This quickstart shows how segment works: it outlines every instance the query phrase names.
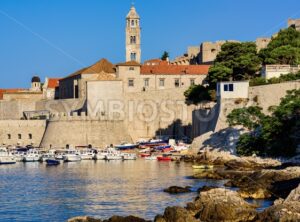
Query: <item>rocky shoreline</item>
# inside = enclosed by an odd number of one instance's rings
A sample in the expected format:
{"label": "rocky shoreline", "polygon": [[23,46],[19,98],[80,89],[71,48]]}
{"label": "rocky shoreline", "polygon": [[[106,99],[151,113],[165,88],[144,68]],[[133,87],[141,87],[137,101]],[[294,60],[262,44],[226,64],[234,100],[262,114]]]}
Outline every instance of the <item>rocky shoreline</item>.
{"label": "rocky shoreline", "polygon": [[[195,170],[193,178],[198,179],[204,179],[227,180],[224,187],[220,188],[216,187],[203,187],[199,189],[199,193],[193,202],[187,203],[186,207],[167,207],[162,215],[157,215],[154,219],[155,222],[188,222],[205,221],[209,222],[220,221],[236,222],[241,221],[251,221],[255,222],[266,221],[300,221],[300,166],[294,166],[290,164],[281,164],[279,161],[271,159],[263,159],[256,157],[238,157],[222,152],[217,152],[213,151],[195,155],[187,156],[181,161],[190,162],[197,165],[206,164],[214,167],[208,170]],[[144,222],[148,220],[132,216],[124,217],[114,216],[106,220],[96,219],[88,217],[78,217],[67,220],[70,222]],[[246,201],[247,198],[256,199],[262,199],[273,198],[275,201],[273,205],[267,208],[262,212],[257,212],[257,205],[251,204]],[[182,187],[172,186],[163,191],[173,194],[185,192],[190,192],[190,187]],[[236,187],[236,191],[231,189]]]}

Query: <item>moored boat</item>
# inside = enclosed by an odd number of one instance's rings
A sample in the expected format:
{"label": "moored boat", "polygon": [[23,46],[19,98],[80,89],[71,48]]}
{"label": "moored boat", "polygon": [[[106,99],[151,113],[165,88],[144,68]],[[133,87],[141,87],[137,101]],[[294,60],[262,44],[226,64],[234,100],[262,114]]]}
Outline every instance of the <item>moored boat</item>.
{"label": "moored boat", "polygon": [[42,156],[38,150],[34,149],[30,149],[29,151],[28,149],[28,153],[27,151],[24,157],[24,160],[22,161],[27,162],[36,162],[40,160]]}
{"label": "moored boat", "polygon": [[134,144],[126,143],[122,143],[124,144],[117,145],[114,147],[120,150],[123,150],[134,149],[138,147],[138,145]]}
{"label": "moored boat", "polygon": [[157,160],[157,157],[155,156],[149,156],[144,158],[146,160]]}
{"label": "moored boat", "polygon": [[195,169],[212,169],[215,167],[212,165],[193,165],[192,168]]}
{"label": "moored boat", "polygon": [[65,154],[63,156],[63,160],[66,162],[77,162],[81,161],[81,157],[79,152],[75,150],[71,149],[69,150],[67,150]]}
{"label": "moored boat", "polygon": [[105,159],[108,160],[122,160],[122,153],[112,148],[108,148],[110,149],[107,149],[107,154],[105,155]]}
{"label": "moored boat", "polygon": [[55,159],[56,158],[50,158],[46,160],[46,164],[49,166],[55,166],[60,164],[60,161]]}
{"label": "moored boat", "polygon": [[16,162],[16,160],[15,160],[13,155],[9,152],[8,151],[6,148],[0,148],[0,164],[15,164]]}
{"label": "moored boat", "polygon": [[90,160],[94,159],[95,154],[94,151],[95,150],[89,149],[82,149],[84,150],[80,150],[80,154],[81,160]]}
{"label": "moored boat", "polygon": [[124,161],[125,160],[136,160],[137,158],[136,154],[130,153],[124,153],[122,157]]}
{"label": "moored boat", "polygon": [[159,161],[172,161],[172,159],[170,155],[163,154],[165,155],[161,156],[158,156],[157,159]]}

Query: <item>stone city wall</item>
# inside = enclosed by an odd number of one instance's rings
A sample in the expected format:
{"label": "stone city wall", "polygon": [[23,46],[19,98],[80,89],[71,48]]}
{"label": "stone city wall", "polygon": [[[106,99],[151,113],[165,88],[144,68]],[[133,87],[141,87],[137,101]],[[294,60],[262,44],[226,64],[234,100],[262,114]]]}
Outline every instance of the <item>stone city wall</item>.
{"label": "stone city wall", "polygon": [[30,145],[39,146],[44,134],[46,127],[46,121],[44,120],[0,120],[0,144],[11,145],[15,146],[18,145],[23,146]]}

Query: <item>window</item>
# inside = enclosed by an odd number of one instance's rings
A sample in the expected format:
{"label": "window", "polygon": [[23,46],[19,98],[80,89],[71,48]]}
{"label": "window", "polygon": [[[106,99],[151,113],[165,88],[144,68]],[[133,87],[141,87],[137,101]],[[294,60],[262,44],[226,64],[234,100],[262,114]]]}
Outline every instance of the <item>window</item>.
{"label": "window", "polygon": [[234,87],[233,84],[224,84],[224,91],[226,92],[230,91],[230,92],[234,91]]}
{"label": "window", "polygon": [[130,44],[136,44],[136,36],[130,36]]}
{"label": "window", "polygon": [[131,61],[136,61],[136,53],[132,52],[134,53],[131,53]]}
{"label": "window", "polygon": [[8,134],[7,136],[10,141],[11,138],[11,134]]}
{"label": "window", "polygon": [[148,79],[144,79],[144,87],[149,87],[149,79],[147,78]]}
{"label": "window", "polygon": [[22,135],[20,134],[18,134],[18,139],[22,139]]}
{"label": "window", "polygon": [[179,87],[180,85],[180,80],[179,79],[175,79],[175,87]]}
{"label": "window", "polygon": [[134,87],[134,80],[133,79],[129,79],[128,82],[128,86],[130,87]]}
{"label": "window", "polygon": [[131,20],[131,26],[134,27],[135,25],[135,24],[134,20]]}
{"label": "window", "polygon": [[29,134],[28,136],[31,141],[32,138],[32,134]]}
{"label": "window", "polygon": [[159,85],[160,87],[164,87],[165,83],[165,79],[159,79]]}
{"label": "window", "polygon": [[195,85],[195,79],[190,79],[190,84],[191,86]]}
{"label": "window", "polygon": [[135,70],[134,67],[129,67],[130,72],[131,71],[134,71]]}

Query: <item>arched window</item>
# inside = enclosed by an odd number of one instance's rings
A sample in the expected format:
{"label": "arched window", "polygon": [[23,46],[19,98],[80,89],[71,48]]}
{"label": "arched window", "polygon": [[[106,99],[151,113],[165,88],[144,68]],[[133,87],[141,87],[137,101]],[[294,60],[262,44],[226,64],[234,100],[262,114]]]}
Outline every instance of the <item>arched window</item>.
{"label": "arched window", "polygon": [[18,134],[18,139],[22,139],[22,135],[20,134]]}
{"label": "arched window", "polygon": [[7,136],[10,141],[11,138],[11,134],[8,134]]}
{"label": "arched window", "polygon": [[133,19],[131,22],[131,26],[134,27],[135,25],[135,23]]}
{"label": "arched window", "polygon": [[132,53],[131,54],[131,61],[136,61],[136,53],[134,52]]}
{"label": "arched window", "polygon": [[32,134],[29,134],[28,136],[31,141],[32,138]]}

